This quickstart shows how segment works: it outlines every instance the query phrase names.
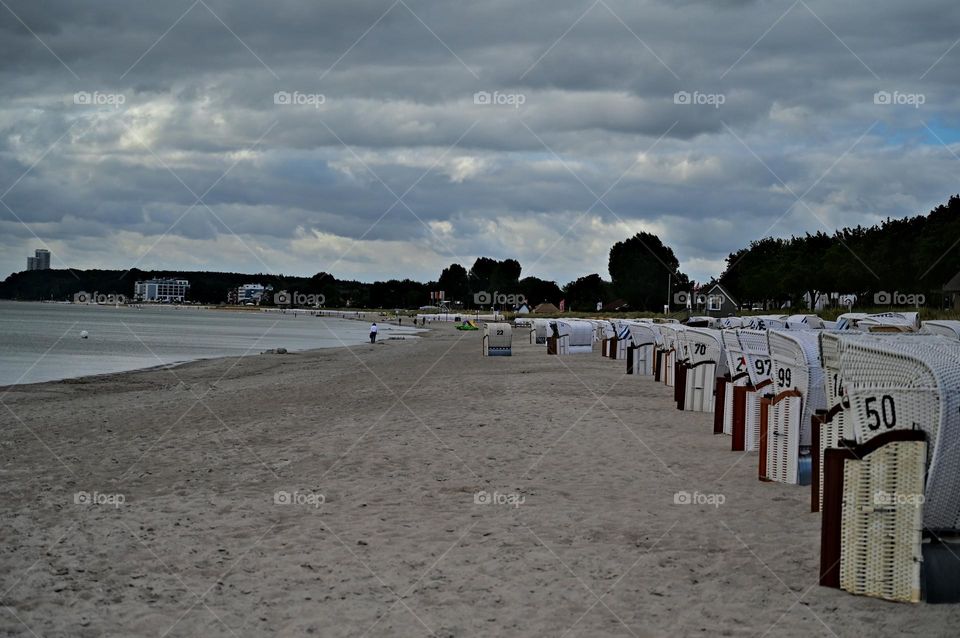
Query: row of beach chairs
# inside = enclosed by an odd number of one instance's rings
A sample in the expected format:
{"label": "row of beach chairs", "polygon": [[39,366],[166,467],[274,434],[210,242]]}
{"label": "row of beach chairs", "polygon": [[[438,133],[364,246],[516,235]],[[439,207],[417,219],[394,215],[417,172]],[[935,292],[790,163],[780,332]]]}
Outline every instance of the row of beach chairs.
{"label": "row of beach chairs", "polygon": [[918,321],[917,313],[847,314],[830,323],[812,315],[751,317],[723,319],[693,318],[685,324],[645,320],[609,322],[593,328],[602,356],[624,362],[626,374],[650,377],[671,388],[679,410],[713,413],[713,432],[730,436],[732,451],[756,452],[759,480],[809,486],[811,510],[822,514],[820,583],[855,593],[899,601],[960,602],[960,321]]}

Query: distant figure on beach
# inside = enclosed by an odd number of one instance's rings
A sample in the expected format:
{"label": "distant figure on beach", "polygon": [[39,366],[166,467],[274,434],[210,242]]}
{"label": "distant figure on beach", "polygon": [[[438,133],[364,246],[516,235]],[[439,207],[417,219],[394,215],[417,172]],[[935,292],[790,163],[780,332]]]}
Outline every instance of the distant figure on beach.
{"label": "distant figure on beach", "polygon": [[398,326],[401,326],[402,324],[402,317],[398,317]]}
{"label": "distant figure on beach", "polygon": [[373,322],[370,328],[370,342],[371,344],[375,343],[378,331],[378,327],[376,323],[377,322]]}

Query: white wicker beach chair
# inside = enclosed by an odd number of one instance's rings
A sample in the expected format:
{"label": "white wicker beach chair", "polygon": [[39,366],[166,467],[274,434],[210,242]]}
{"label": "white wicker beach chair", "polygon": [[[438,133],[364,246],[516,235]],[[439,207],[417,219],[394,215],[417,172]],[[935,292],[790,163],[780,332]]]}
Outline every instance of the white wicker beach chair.
{"label": "white wicker beach chair", "polygon": [[482,347],[484,356],[512,356],[512,326],[508,323],[486,323],[483,330]]}
{"label": "white wicker beach chair", "polygon": [[556,320],[551,324],[556,326],[556,336],[558,340],[558,355],[591,353],[593,349],[595,326],[591,321],[571,319],[569,320]]}
{"label": "white wicker beach chair", "polygon": [[534,332],[533,335],[535,343],[539,345],[545,345],[547,342],[547,338],[550,333],[550,320],[546,319],[535,318],[533,321],[533,328]]}
{"label": "white wicker beach chair", "polygon": [[[761,439],[761,399],[765,394],[772,393],[772,370],[772,364],[766,330],[740,329],[737,333],[746,364],[746,368],[750,381],[746,391],[744,413],[743,449],[747,451],[759,450]],[[739,449],[738,442],[734,441],[735,449]]]}
{"label": "white wicker beach chair", "polygon": [[627,350],[630,345],[630,329],[627,321],[615,321],[613,323],[616,335],[616,339],[615,346],[609,354],[610,358],[618,360],[625,360],[627,356]]}
{"label": "white wicker beach chair", "polygon": [[960,341],[937,335],[891,335],[883,338],[851,339],[840,348],[840,369],[846,395],[850,404],[848,415],[857,443],[868,441],[880,433],[893,429],[916,429],[924,431],[927,437],[927,470],[923,521],[925,527],[936,530],[960,530],[960,392]]}
{"label": "white wicker beach chair", "polygon": [[659,328],[663,339],[661,365],[661,379],[663,383],[669,387],[673,387],[675,382],[675,365],[679,357],[678,347],[679,348],[677,333],[682,327],[678,324],[661,324]]}
{"label": "white wicker beach chair", "polygon": [[725,385],[724,410],[722,424],[722,434],[733,435],[734,400],[735,388],[745,386],[751,382],[747,368],[747,360],[743,352],[736,329],[721,330],[721,338],[727,363],[727,370],[730,377]]}
{"label": "white wicker beach chair", "polygon": [[642,375],[649,376],[654,374],[654,355],[660,335],[655,324],[639,322],[626,322],[629,333],[629,343],[626,356],[628,374]]}
{"label": "white wicker beach chair", "polygon": [[726,363],[721,332],[710,328],[687,328],[684,332],[689,353],[684,409],[705,412],[713,412],[715,403],[714,398],[714,391],[717,385],[717,377],[722,375],[726,369]]}
{"label": "white wicker beach chair", "polygon": [[825,449],[838,447],[841,440],[852,440],[852,433],[845,431],[846,411],[846,402],[840,370],[840,351],[843,342],[841,338],[851,333],[823,332],[820,335],[820,347],[821,363],[824,371],[825,407],[825,414],[821,422],[817,454],[819,460],[817,481],[818,487],[818,504],[823,502],[824,476],[824,467]]}
{"label": "white wicker beach chair", "polygon": [[824,409],[826,404],[822,366],[820,360],[818,332],[810,330],[786,330],[768,332],[769,351],[772,363],[772,383],[774,390],[767,414],[766,476],[771,480],[791,484],[806,484],[809,478],[806,472],[801,472],[800,461],[809,462],[809,450],[811,443],[811,417],[815,411]]}

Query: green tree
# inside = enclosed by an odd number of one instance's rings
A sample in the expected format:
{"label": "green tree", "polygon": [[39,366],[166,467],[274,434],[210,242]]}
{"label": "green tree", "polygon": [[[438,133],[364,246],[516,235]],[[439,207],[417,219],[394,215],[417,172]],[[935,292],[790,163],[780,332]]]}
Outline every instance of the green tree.
{"label": "green tree", "polygon": [[[461,264],[453,263],[442,271],[438,281],[438,289],[444,291],[447,300],[452,301],[468,302],[470,295],[470,283],[467,271]],[[428,303],[425,299],[422,303]]]}
{"label": "green tree", "polygon": [[659,310],[662,306],[667,290],[668,274],[671,278],[671,286],[673,291],[686,290],[689,286],[689,278],[679,271],[679,262],[671,248],[664,245],[658,237],[649,233],[642,232],[626,240],[615,244],[610,250],[608,266],[614,294],[624,299],[632,310]]}
{"label": "green tree", "polygon": [[610,283],[603,280],[599,274],[591,274],[580,278],[564,286],[563,292],[565,296],[567,310],[586,312],[594,312],[598,302],[603,303],[609,302],[611,297],[610,288]]}

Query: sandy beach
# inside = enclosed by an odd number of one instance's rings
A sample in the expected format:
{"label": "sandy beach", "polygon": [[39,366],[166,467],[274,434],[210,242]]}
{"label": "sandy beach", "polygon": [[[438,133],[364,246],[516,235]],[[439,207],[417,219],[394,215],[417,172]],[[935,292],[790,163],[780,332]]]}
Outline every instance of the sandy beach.
{"label": "sandy beach", "polygon": [[[756,455],[729,452],[729,438],[712,435],[712,415],[677,412],[671,390],[647,378],[624,375],[622,365],[594,354],[555,358],[518,337],[512,358],[481,358],[479,334],[434,324],[424,338],[302,353],[200,361],[178,367],[0,389],[2,438],[0,513],[0,636],[702,636],[956,636],[960,606],[894,604],[817,586],[820,516],[809,512],[809,489],[757,481]],[[677,503],[677,492],[689,494],[693,504]]]}

